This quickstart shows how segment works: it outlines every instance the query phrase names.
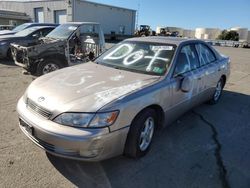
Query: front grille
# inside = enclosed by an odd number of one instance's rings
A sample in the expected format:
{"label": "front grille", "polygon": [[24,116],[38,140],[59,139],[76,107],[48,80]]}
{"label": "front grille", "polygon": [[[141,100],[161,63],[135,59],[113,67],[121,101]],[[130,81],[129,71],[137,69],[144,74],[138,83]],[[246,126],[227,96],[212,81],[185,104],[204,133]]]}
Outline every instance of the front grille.
{"label": "front grille", "polygon": [[23,52],[20,50],[16,50],[16,61],[20,63],[24,63],[23,60]]}
{"label": "front grille", "polygon": [[36,113],[44,117],[49,119],[51,117],[52,113],[40,106],[36,104],[36,103],[29,99],[27,99],[27,107],[32,110]]}
{"label": "front grille", "polygon": [[15,47],[12,47],[13,56],[14,58],[18,63],[25,64],[26,58],[27,60],[26,56],[27,54],[26,50],[22,49],[19,49]]}

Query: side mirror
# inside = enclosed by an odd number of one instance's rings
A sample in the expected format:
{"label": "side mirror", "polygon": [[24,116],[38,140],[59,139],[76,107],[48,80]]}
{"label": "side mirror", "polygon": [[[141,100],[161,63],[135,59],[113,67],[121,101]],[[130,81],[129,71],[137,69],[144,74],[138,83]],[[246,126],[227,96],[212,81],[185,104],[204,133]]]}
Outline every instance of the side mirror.
{"label": "side mirror", "polygon": [[181,90],[184,92],[189,92],[191,90],[192,86],[192,79],[191,81],[190,77],[184,77],[181,83]]}

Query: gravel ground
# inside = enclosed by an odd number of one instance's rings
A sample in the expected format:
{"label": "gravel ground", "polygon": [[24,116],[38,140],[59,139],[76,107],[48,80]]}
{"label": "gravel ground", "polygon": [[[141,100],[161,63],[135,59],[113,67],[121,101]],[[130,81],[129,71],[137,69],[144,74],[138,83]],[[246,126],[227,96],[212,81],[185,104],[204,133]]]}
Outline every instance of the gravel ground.
{"label": "gravel ground", "polygon": [[115,187],[144,187],[161,187],[176,188],[193,187],[212,188],[223,187],[250,188],[250,83],[250,49],[216,47],[219,51],[231,57],[232,63],[231,75],[219,104],[212,106],[204,104],[183,115],[179,120],[162,131],[157,133],[150,152],[143,159],[133,160],[121,156],[98,163],[86,163],[58,158],[47,154],[28,140],[18,127],[17,114],[15,109],[17,101],[34,77],[22,74],[20,69],[11,62],[0,60],[0,129],[0,187]]}

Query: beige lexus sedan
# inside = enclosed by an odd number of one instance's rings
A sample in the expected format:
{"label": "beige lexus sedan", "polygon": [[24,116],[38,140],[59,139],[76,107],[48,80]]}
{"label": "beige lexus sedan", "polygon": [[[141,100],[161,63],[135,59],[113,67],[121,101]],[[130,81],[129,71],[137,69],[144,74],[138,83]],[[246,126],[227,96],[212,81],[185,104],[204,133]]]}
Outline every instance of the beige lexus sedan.
{"label": "beige lexus sedan", "polygon": [[197,105],[206,102],[213,104],[218,103],[230,72],[230,62],[229,58],[219,54],[214,48],[202,41],[198,40],[162,37],[144,37],[129,39],[119,43],[92,62],[62,69],[40,77],[33,81],[19,101],[17,107],[20,128],[26,136],[41,148],[54,155],[74,159],[89,161],[99,161],[123,154],[130,157],[140,158],[149,151],[155,133],[158,128],[168,125],[175,120],[182,114]]}

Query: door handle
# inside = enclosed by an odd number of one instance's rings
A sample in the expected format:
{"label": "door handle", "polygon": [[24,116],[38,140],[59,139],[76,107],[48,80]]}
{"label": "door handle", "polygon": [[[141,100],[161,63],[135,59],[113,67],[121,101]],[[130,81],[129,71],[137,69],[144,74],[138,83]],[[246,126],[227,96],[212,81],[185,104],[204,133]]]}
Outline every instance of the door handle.
{"label": "door handle", "polygon": [[221,68],[218,68],[218,72],[222,71],[221,70]]}

